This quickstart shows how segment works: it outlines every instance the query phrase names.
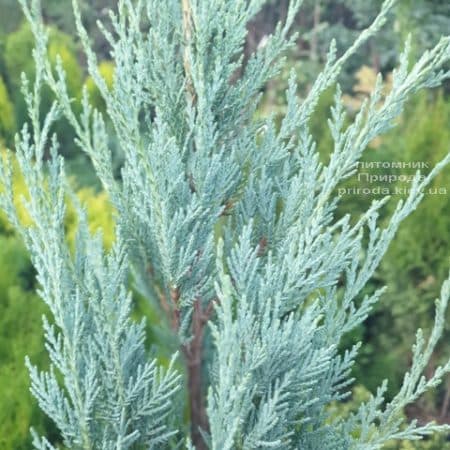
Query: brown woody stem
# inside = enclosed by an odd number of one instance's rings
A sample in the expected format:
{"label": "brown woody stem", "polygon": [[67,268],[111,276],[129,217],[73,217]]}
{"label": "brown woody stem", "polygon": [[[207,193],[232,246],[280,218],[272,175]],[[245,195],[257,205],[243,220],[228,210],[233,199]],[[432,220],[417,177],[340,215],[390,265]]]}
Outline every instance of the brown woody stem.
{"label": "brown woody stem", "polygon": [[193,305],[192,328],[193,337],[189,343],[184,345],[182,349],[186,359],[187,367],[188,389],[190,400],[191,436],[193,444],[197,450],[206,450],[207,448],[199,429],[206,431],[208,430],[208,422],[202,387],[202,360],[203,344],[204,328],[209,317],[202,308],[200,300],[196,299]]}
{"label": "brown woody stem", "polygon": [[[207,446],[199,430],[208,431],[208,422],[203,394],[202,373],[203,340],[204,332],[204,328],[212,311],[212,307],[208,307],[203,311],[200,299],[196,299],[193,304],[192,325],[192,339],[186,344],[181,347],[186,360],[191,426],[191,436],[192,442],[196,450],[207,450]],[[184,45],[183,62],[186,80],[186,94],[187,100],[191,105],[195,105],[196,101],[196,95],[193,83],[191,66],[192,56],[191,52],[192,46],[192,36],[193,22],[192,11],[190,0],[181,0],[182,11],[183,15],[183,29]],[[171,292],[172,301],[174,306],[172,321],[173,326],[178,330],[180,323],[180,311],[178,306],[179,292]],[[190,186],[192,191],[195,192],[194,180],[190,179]]]}
{"label": "brown woody stem", "polygon": [[192,30],[192,11],[190,3],[190,0],[182,0],[183,24],[184,50],[183,61],[186,79],[186,83],[187,95],[188,99],[191,103],[195,103],[195,93],[192,80],[191,65],[191,52]]}
{"label": "brown woody stem", "polygon": [[[200,429],[208,431],[208,422],[203,392],[202,373],[202,358],[204,329],[214,309],[214,302],[209,303],[207,307],[203,310],[200,299],[196,299],[193,304],[192,325],[191,324],[192,338],[188,343],[181,346],[181,349],[186,361],[187,371],[187,378],[191,424],[191,437],[194,447],[198,450],[207,450],[207,447],[200,432]],[[167,315],[170,321],[171,326],[174,332],[178,333],[180,325],[180,318],[181,312],[179,306],[180,292],[178,288],[173,288],[169,290],[170,305],[164,294],[160,296],[161,307]]]}

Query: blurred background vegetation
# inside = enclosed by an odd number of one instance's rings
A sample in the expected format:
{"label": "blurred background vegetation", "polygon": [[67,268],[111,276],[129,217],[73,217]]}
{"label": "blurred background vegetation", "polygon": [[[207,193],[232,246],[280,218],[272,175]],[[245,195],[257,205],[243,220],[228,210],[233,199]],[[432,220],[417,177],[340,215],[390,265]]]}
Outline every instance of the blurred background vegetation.
{"label": "blurred background vegetation", "polygon": [[[367,397],[384,378],[388,378],[391,394],[397,390],[410,362],[410,350],[417,326],[429,329],[433,316],[434,301],[450,267],[450,170],[445,170],[434,182],[435,190],[428,194],[416,212],[405,221],[382,264],[367,289],[387,284],[388,290],[368,321],[349,337],[346,346],[361,339],[365,342],[354,369],[355,385],[353,395],[347,403],[335,407],[350,412],[356,402]],[[33,362],[43,365],[47,364],[40,318],[47,310],[35,293],[37,287],[32,266],[21,242],[4,218],[0,216],[0,372],[0,448],[6,450],[30,449],[29,430],[31,425],[57,441],[57,433],[41,412],[28,390],[29,379],[24,364],[25,355],[29,355]],[[289,73],[294,70],[300,82],[299,97],[304,96],[323,64],[330,40],[334,37],[341,51],[349,45],[361,29],[372,20],[381,4],[381,0],[306,0],[297,20],[298,44],[287,56],[286,70],[266,86],[258,115],[282,114],[285,107],[285,90]],[[413,36],[413,56],[418,55],[450,30],[450,3],[446,0],[399,0],[388,26],[348,63],[340,80],[345,94],[345,102],[350,118],[373,87],[376,72],[382,72],[388,85],[391,73],[408,32]],[[450,85],[423,93],[412,99],[394,130],[371,144],[364,157],[365,162],[423,162],[432,167],[450,148]],[[20,73],[25,72],[32,80],[34,71],[31,55],[33,44],[31,31],[23,19],[17,0],[0,0],[0,150],[14,147],[14,134],[27,119],[24,103],[20,93]],[[49,51],[52,61],[60,54],[66,72],[71,95],[79,101],[82,87],[86,84],[91,100],[100,111],[104,111],[102,99],[86,72],[85,62],[75,35],[70,0],[42,0],[45,19],[51,27]],[[73,141],[73,134],[67,123],[61,121],[56,128],[72,182],[80,197],[87,205],[93,229],[102,228],[106,246],[113,240],[113,212],[93,173],[89,163]],[[101,73],[110,85],[114,81],[114,64],[109,60],[108,47],[95,24],[97,19],[104,19],[108,8],[116,6],[115,0],[80,0],[89,33],[100,56]],[[450,423],[450,380],[439,389],[408,408],[404,413],[411,418]],[[288,0],[271,0],[250,25],[245,51],[247,58],[286,13]],[[342,196],[339,213],[359,214],[378,193],[363,194],[360,189],[376,187],[357,174],[346,182],[347,194]],[[310,125],[325,162],[332,143],[326,124],[335,91],[331,89],[324,94]],[[394,444],[391,449],[450,449],[450,444],[444,436],[417,443]],[[148,328],[151,344],[162,339],[157,315],[137,298],[136,309],[150,318]],[[449,353],[450,330],[447,326],[445,337],[428,369],[430,374]],[[377,175],[413,175],[414,169],[364,169],[359,171]],[[67,228],[70,239],[74,238],[75,218],[69,209]],[[46,91],[42,107],[45,112],[52,100],[51,93]],[[16,194],[26,194],[25,186],[16,179]],[[385,185],[391,190],[408,187],[403,183]]]}

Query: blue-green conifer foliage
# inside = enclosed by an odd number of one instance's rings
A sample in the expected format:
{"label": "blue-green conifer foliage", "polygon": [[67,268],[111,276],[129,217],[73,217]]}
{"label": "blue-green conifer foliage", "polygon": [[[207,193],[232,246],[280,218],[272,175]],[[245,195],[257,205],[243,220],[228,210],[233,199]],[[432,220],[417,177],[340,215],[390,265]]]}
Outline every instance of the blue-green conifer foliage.
{"label": "blue-green conifer foliage", "polygon": [[[347,450],[378,449],[395,439],[417,439],[448,428],[432,423],[405,423],[403,408],[437,385],[450,369],[447,361],[428,379],[422,374],[442,333],[444,316],[450,294],[450,280],[444,281],[436,307],[435,325],[426,333],[418,330],[410,368],[397,394],[385,403],[386,382],[354,412],[341,416],[330,415],[330,405],[346,398],[352,382],[351,372],[360,344],[342,351],[339,344],[344,336],[365,320],[385,289],[361,295],[402,221],[416,208],[429,184],[450,160],[449,154],[426,174],[416,173],[408,196],[396,205],[389,221],[381,228],[377,217],[388,199],[374,201],[360,217],[336,217],[336,186],[355,172],[367,144],[393,127],[409,96],[419,90],[439,86],[448,75],[444,68],[450,57],[450,37],[445,37],[413,62],[408,59],[411,43],[407,41],[387,94],[380,75],[373,92],[349,124],[338,87],[329,119],[332,142],[326,162],[320,159],[308,125],[322,93],[337,82],[342,67],[355,52],[384,25],[395,0],[385,0],[376,19],[342,55],[331,41],[325,66],[304,98],[298,99],[295,73],[290,77],[286,112],[281,121],[254,118],[262,87],[282,68],[284,52],[296,41],[291,27],[302,1],[291,0],[286,17],[243,65],[242,52],[249,21],[264,7],[265,0],[120,0],[108,23],[98,24],[109,44],[115,67],[112,86],[103,78],[76,0],[73,4],[76,26],[90,75],[104,101],[106,117],[92,107],[86,89],[80,109],[73,101],[61,57],[53,64],[38,0],[20,0],[35,38],[35,79],[20,81],[30,118],[16,137],[15,151],[29,194],[22,200],[31,220],[25,225],[16,212],[11,164],[2,157],[0,205],[23,238],[36,270],[40,296],[52,314],[52,320],[42,319],[51,367],[43,371],[28,361],[33,395],[58,428],[64,447],[79,450],[169,449],[174,448],[224,450],[258,449]],[[90,234],[83,206],[77,205],[79,226],[74,251],[68,246],[64,224],[67,195],[77,204],[67,182],[54,125],[62,116],[72,125],[79,148],[89,156],[115,211],[116,238],[112,250],[104,250],[102,236]],[[145,325],[131,319],[130,279],[136,289],[166,317],[180,348],[166,365],[145,351]],[[110,144],[112,133],[124,157],[119,178],[113,170]],[[56,100],[45,116],[40,115],[41,92],[50,88]],[[50,438],[33,433],[35,449],[56,449]],[[185,429],[183,401],[188,396],[191,431]]]}

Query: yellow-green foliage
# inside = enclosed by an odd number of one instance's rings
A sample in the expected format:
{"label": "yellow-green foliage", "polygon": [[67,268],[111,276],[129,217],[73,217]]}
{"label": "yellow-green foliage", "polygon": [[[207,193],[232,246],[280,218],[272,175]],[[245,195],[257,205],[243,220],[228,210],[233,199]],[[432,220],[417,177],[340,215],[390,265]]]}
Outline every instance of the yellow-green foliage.
{"label": "yellow-green foliage", "polygon": [[[91,232],[102,230],[105,247],[110,248],[114,240],[114,231],[113,210],[105,192],[96,192],[91,188],[82,188],[76,192],[82,206],[86,209],[88,216]],[[22,197],[27,197],[27,189],[23,179],[18,168],[17,162],[12,158],[12,166],[14,177],[13,181],[14,191],[14,201],[19,212],[19,216],[24,224],[32,224],[22,201]],[[73,244],[76,236],[77,221],[75,208],[71,202],[67,200],[67,214],[66,218],[67,236],[70,243]],[[0,212],[0,232],[9,234],[13,232],[13,228],[6,218],[3,212]],[[1,152],[1,157],[6,158],[5,152]]]}
{"label": "yellow-green foliage", "polygon": [[[30,219],[25,209],[21,200],[21,197],[27,197],[28,192],[23,179],[18,169],[18,165],[17,161],[13,158],[11,158],[12,169],[13,175],[14,197],[14,201],[20,218],[23,224],[30,224]],[[14,230],[13,226],[9,223],[3,211],[0,211],[0,232],[4,234],[12,234]],[[6,160],[7,156],[5,150],[1,149],[0,152],[0,157]]]}
{"label": "yellow-green foliage", "polygon": [[71,96],[75,96],[80,92],[83,80],[83,74],[80,66],[77,60],[76,54],[76,50],[71,37],[53,28],[50,34],[50,39],[48,51],[49,57],[51,62],[54,64],[59,56],[62,62],[63,67],[66,73],[66,79],[68,90]]}
{"label": "yellow-green foliage", "polygon": [[[91,233],[102,231],[104,243],[106,248],[110,248],[114,240],[114,233],[113,210],[105,192],[96,193],[92,188],[83,188],[76,193],[86,211],[88,216]],[[76,235],[76,212],[72,204],[68,203],[67,218],[66,217],[68,239],[73,246]]]}
{"label": "yellow-green foliage", "polygon": [[[32,53],[34,46],[34,38],[30,27],[27,23],[23,23],[15,32],[9,34],[6,39],[5,51],[4,58],[11,86],[16,88],[20,87],[20,83],[21,73],[24,72],[29,78],[34,79],[35,67]],[[62,63],[67,75],[67,81],[70,94],[75,94],[79,92],[82,84],[83,76],[81,68],[76,57],[76,48],[72,38],[68,35],[54,28],[50,28],[49,33],[49,54],[51,62],[54,64],[59,53]]]}
{"label": "yellow-green foliage", "polygon": [[32,424],[41,430],[52,431],[29,390],[29,378],[24,363],[25,355],[29,355],[32,360],[42,364],[47,364],[48,357],[44,349],[44,343],[41,316],[47,311],[43,302],[34,294],[33,277],[34,272],[27,253],[19,239],[14,236],[0,235],[0,333],[0,448],[7,450],[19,450],[31,447],[29,436],[29,429]]}
{"label": "yellow-green foliage", "polygon": [[15,122],[15,115],[14,108],[10,100],[9,95],[4,82],[0,75],[0,142],[2,141],[9,142],[13,135],[16,127]]}

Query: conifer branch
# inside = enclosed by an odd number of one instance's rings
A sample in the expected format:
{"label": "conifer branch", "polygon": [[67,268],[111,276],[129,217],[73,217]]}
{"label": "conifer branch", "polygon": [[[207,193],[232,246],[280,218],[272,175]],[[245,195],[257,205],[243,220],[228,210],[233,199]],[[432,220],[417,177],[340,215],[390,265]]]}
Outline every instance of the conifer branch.
{"label": "conifer branch", "polygon": [[[444,70],[450,58],[450,37],[446,37],[410,65],[408,44],[402,54],[390,93],[384,97],[381,75],[370,98],[349,125],[338,86],[329,122],[333,143],[328,164],[322,164],[308,125],[323,90],[335,83],[344,64],[384,23],[395,0],[385,0],[378,16],[339,59],[333,42],[325,65],[303,103],[298,100],[295,76],[291,76],[287,96],[287,112],[278,128],[272,118],[254,123],[261,88],[281,69],[282,53],[294,43],[288,32],[302,1],[290,1],[285,20],[247,62],[239,78],[229,82],[239,68],[249,20],[263,7],[265,0],[218,0],[214,2],[190,0],[120,0],[108,26],[101,27],[110,45],[115,64],[114,84],[108,87],[99,72],[77,1],[73,0],[76,26],[88,63],[88,69],[107,105],[107,121],[93,109],[85,92],[80,117],[74,109],[61,62],[52,68],[47,53],[48,38],[37,0],[20,0],[37,42],[34,54],[37,71],[32,89],[24,78],[24,93],[32,127],[24,126],[16,141],[17,161],[30,194],[24,205],[33,223],[27,227],[22,224],[13,191],[11,157],[0,158],[0,205],[24,239],[37,272],[41,296],[53,314],[53,322],[44,320],[46,347],[53,365],[42,373],[28,361],[32,390],[42,410],[55,422],[65,448],[114,450],[187,448],[191,450],[281,449],[365,450],[381,448],[388,439],[416,439],[444,429],[433,424],[405,423],[401,414],[404,406],[441,382],[450,369],[450,363],[443,364],[429,380],[422,375],[441,335],[450,294],[450,279],[444,283],[436,308],[436,322],[428,341],[418,331],[411,370],[393,401],[385,404],[386,383],[351,417],[328,418],[329,405],[346,397],[352,381],[351,372],[360,344],[341,352],[342,337],[364,321],[384,291],[380,290],[358,299],[404,219],[417,207],[426,188],[450,159],[450,153],[426,176],[415,176],[408,196],[381,228],[378,213],[388,199],[374,202],[361,217],[337,217],[335,187],[354,172],[369,142],[391,128],[411,93],[441,84],[450,74]],[[88,154],[116,210],[117,237],[112,252],[104,251],[100,237],[91,235],[84,210],[68,187],[56,137],[51,137],[52,125],[62,113],[74,128],[79,146]],[[129,278],[141,294],[167,315],[186,365],[192,437],[184,436],[182,383],[174,354],[165,368],[146,354],[144,324],[133,321]],[[66,193],[76,206],[79,222],[75,253],[67,245],[64,217]],[[120,180],[113,174],[109,141],[115,138],[124,155]],[[46,117],[40,118],[41,91],[47,84],[57,100]],[[54,450],[49,440],[33,434],[33,446],[41,450]]]}

